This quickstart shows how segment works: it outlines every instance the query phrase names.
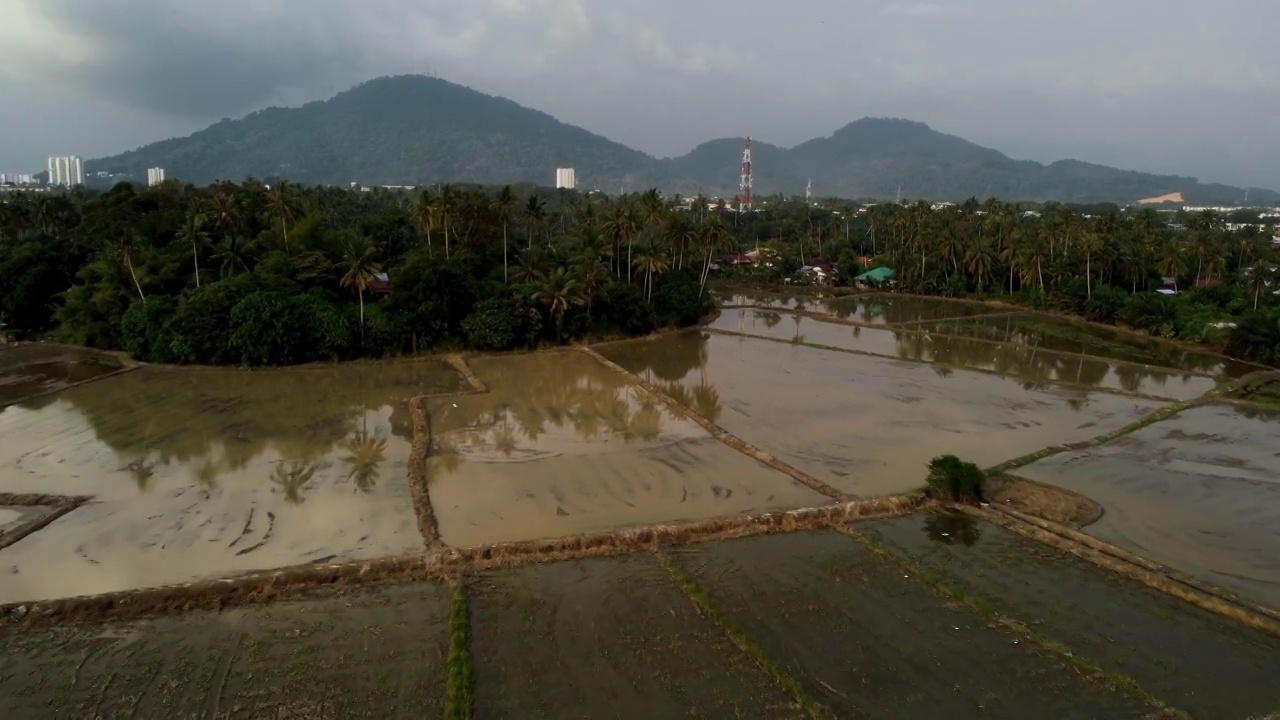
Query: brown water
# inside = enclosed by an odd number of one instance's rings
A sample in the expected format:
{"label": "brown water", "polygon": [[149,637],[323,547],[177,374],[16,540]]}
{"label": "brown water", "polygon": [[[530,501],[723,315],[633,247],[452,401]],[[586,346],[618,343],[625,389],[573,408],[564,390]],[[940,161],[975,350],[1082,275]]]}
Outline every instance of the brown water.
{"label": "brown water", "polygon": [[375,557],[422,548],[405,476],[412,427],[405,400],[415,394],[459,389],[462,379],[441,360],[423,361],[261,371],[164,369],[146,368],[67,390],[39,409],[12,407],[0,417],[0,492],[92,495],[96,499],[0,553],[6,580],[0,584],[0,602],[113,591],[313,561]]}
{"label": "brown water", "polygon": [[1063,352],[1229,377],[1238,377],[1259,368],[1253,365],[1208,353],[1191,350],[1179,345],[1094,324],[1084,324],[1050,316],[1031,313],[1020,313],[987,318],[973,318],[924,323],[919,326],[933,334],[955,335]]}
{"label": "brown water", "polygon": [[10,506],[0,506],[0,535],[14,529],[42,513],[48,510],[42,507],[22,506],[18,507]]}
{"label": "brown water", "polygon": [[115,358],[93,351],[59,345],[31,344],[0,348],[0,414],[9,405],[42,393],[56,390],[119,370],[122,366]]}
{"label": "brown water", "polygon": [[1043,349],[1034,345],[1016,343],[1002,344],[963,337],[921,332],[842,325],[804,316],[766,310],[726,310],[709,326],[718,330],[783,340],[803,345],[819,345],[893,357],[996,372],[1022,382],[1029,387],[1041,387],[1054,382],[1140,393],[1176,399],[1193,399],[1212,389],[1216,383],[1212,378],[1189,373]]}
{"label": "brown water", "polygon": [[950,452],[987,467],[1058,443],[1084,440],[1119,428],[1159,407],[1158,403],[1115,395],[1055,387],[1028,389],[1016,379],[717,334],[686,333],[643,343],[610,346],[601,352],[630,370],[682,386],[685,397],[702,396],[699,411],[729,431],[845,491],[866,496],[896,493],[921,487],[929,458]]}
{"label": "brown water", "polygon": [[1194,408],[1100,447],[1057,455],[1020,469],[1018,474],[1083,493],[1104,505],[1104,516],[1084,531],[1157,561],[1208,580],[1280,610],[1280,414],[1232,406],[1209,406]]}
{"label": "brown water", "polygon": [[769,293],[744,293],[723,299],[725,305],[752,305],[780,310],[797,309],[830,314],[839,318],[871,325],[885,325],[922,322],[981,315],[991,315],[1010,312],[980,303],[910,296],[884,295],[861,295],[837,297],[818,297],[799,294],[793,295]]}
{"label": "brown water", "polygon": [[[582,353],[563,352],[473,359],[472,368],[490,389],[490,393],[430,402],[433,453],[429,461],[430,494],[444,540],[451,545],[466,546],[578,534],[635,525],[708,518],[773,509],[819,505],[829,500],[718,442],[693,421],[674,415],[666,406],[626,383],[623,377]],[[687,367],[698,358],[666,355],[667,362]],[[661,352],[659,343],[640,343],[634,346]]]}

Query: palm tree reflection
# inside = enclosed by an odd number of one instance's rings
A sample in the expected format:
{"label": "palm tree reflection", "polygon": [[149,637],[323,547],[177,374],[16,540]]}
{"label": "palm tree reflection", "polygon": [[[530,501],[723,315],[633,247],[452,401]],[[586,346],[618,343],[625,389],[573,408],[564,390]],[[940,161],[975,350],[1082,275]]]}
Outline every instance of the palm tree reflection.
{"label": "palm tree reflection", "polygon": [[317,465],[295,461],[286,466],[283,460],[277,462],[270,479],[272,483],[283,491],[285,500],[290,504],[297,505],[301,504],[305,499],[301,492],[317,471]]}

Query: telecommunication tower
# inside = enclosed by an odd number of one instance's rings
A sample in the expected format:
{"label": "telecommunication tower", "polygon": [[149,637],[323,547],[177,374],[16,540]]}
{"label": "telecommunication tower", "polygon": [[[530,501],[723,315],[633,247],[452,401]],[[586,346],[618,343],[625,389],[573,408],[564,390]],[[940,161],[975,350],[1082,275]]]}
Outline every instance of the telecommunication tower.
{"label": "telecommunication tower", "polygon": [[752,208],[752,194],[753,182],[751,148],[751,137],[747,135],[742,157],[739,194],[739,211],[747,210]]}

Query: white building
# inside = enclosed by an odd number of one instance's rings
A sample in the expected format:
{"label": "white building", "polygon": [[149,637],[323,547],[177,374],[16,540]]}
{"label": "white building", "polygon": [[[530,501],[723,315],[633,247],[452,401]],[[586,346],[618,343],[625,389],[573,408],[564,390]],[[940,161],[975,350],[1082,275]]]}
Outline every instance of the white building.
{"label": "white building", "polygon": [[34,184],[34,179],[31,174],[19,173],[0,173],[0,184],[29,185]]}
{"label": "white building", "polygon": [[84,176],[81,159],[77,156],[60,156],[48,158],[49,185],[72,187],[84,184]]}
{"label": "white building", "polygon": [[147,182],[149,187],[157,186],[165,181],[165,169],[158,167],[157,167],[147,169]]}
{"label": "white building", "polygon": [[556,182],[555,186],[558,190],[562,188],[571,190],[576,188],[576,183],[575,170],[572,168],[556,168]]}

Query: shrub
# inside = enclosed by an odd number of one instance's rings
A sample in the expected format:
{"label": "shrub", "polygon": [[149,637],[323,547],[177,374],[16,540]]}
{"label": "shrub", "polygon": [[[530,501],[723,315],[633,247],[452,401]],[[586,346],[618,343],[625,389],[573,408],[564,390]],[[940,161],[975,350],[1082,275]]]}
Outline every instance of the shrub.
{"label": "shrub", "polygon": [[462,322],[462,328],[469,345],[477,349],[501,351],[531,345],[535,342],[542,328],[542,320],[540,314],[526,303],[518,299],[495,297],[478,302],[474,309]]}
{"label": "shrub", "polygon": [[154,297],[145,302],[139,300],[131,304],[121,318],[121,337],[126,351],[133,357],[144,361],[167,362],[171,360],[170,343],[170,336],[165,326],[165,320],[173,311],[174,305],[170,299],[162,297]]}
{"label": "shrub", "polygon": [[1131,296],[1117,314],[1117,319],[1128,326],[1154,334],[1162,334],[1166,327],[1171,328],[1176,321],[1176,310],[1174,301],[1169,297],[1154,293],[1139,293]]}
{"label": "shrub", "polygon": [[976,464],[962,461],[954,455],[941,455],[930,460],[927,482],[933,496],[954,501],[982,501],[986,475]]}

